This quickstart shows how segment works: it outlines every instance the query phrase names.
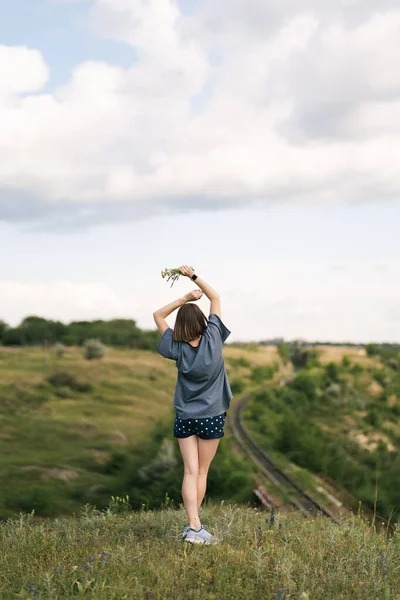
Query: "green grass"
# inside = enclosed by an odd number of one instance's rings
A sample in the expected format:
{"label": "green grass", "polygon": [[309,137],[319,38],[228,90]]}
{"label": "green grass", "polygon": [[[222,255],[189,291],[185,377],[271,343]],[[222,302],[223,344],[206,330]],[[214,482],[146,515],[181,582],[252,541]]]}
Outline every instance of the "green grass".
{"label": "green grass", "polygon": [[[71,349],[65,358],[57,358],[51,350],[46,353],[37,348],[5,349],[0,350],[0,488],[0,517],[6,517],[19,510],[30,510],[33,506],[42,515],[69,513],[88,501],[101,503],[104,498],[92,491],[99,485],[113,494],[116,478],[104,465],[113,461],[113,454],[123,452],[130,456],[141,453],[141,445],[148,440],[158,422],[173,425],[172,399],[176,377],[174,366],[155,353],[147,351],[110,350],[106,359],[89,361],[83,358],[81,349]],[[49,376],[60,370],[67,372],[75,380],[87,387],[87,392],[67,386],[58,387],[48,381]],[[68,397],[60,397],[60,391]]]}
{"label": "green grass", "polygon": [[193,546],[183,542],[180,536],[186,516],[182,507],[168,506],[168,501],[161,511],[119,512],[116,508],[94,513],[88,505],[76,518],[49,519],[37,522],[32,516],[22,514],[0,525],[0,592],[2,600],[37,598],[51,600],[81,597],[97,599],[196,600],[210,599],[217,600],[249,599],[350,600],[398,600],[400,596],[400,536],[397,532],[388,540],[384,534],[372,531],[356,515],[339,525],[323,518],[308,520],[297,514],[276,514],[273,523],[269,514],[245,505],[231,504],[205,505],[200,516],[210,531],[221,539],[220,544],[213,546]]}
{"label": "green grass", "polygon": [[[42,517],[73,513],[87,502],[103,508],[112,494],[132,493],[135,487],[137,503],[153,497],[154,502],[163,497],[162,485],[170,486],[174,476],[180,481],[182,463],[177,444],[172,435],[174,415],[173,398],[177,373],[175,363],[151,351],[108,348],[107,357],[100,360],[85,361],[81,348],[70,348],[64,357],[58,359],[54,351],[37,348],[0,348],[0,518],[6,518],[19,511],[30,511],[33,507]],[[152,461],[166,436],[176,447],[177,468],[175,472],[167,473],[165,481],[153,482],[145,493],[144,484],[135,479],[136,471]],[[241,469],[233,454],[228,451],[229,439],[223,439],[214,468],[215,473],[224,472],[224,480],[217,493],[241,502],[244,496],[239,485],[240,495],[226,496],[234,484],[233,478]],[[253,354],[235,349],[223,350],[245,360]],[[269,360],[260,352],[256,355],[261,363]],[[253,493],[250,483],[246,488],[248,498]],[[62,370],[64,377],[52,377]],[[241,367],[244,373],[250,369]]]}

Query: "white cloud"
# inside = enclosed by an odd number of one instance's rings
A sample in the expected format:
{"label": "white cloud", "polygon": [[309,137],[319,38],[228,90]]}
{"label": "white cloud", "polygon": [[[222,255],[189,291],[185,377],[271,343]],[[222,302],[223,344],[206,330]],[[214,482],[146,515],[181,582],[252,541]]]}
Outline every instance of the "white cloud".
{"label": "white cloud", "polygon": [[0,105],[8,97],[13,95],[38,91],[46,84],[49,76],[48,69],[43,58],[40,53],[36,50],[29,49],[23,46],[10,47],[2,45],[0,47]]}
{"label": "white cloud", "polygon": [[[370,200],[397,197],[400,191],[398,112],[400,97],[400,76],[398,71],[400,11],[392,8],[389,1],[381,4],[380,12],[370,3],[304,2],[264,0],[201,1],[198,13],[184,18],[175,0],[93,0],[92,24],[97,34],[132,45],[137,51],[137,62],[129,69],[94,61],[77,65],[67,86],[52,93],[37,93],[49,76],[43,59],[37,51],[20,48],[0,48],[6,59],[0,86],[0,188],[4,197],[22,198],[19,219],[30,212],[25,209],[32,198],[54,210],[89,204],[96,220],[96,206],[123,202],[149,213],[149,203],[163,203],[167,210],[177,210],[183,203],[196,209],[203,204],[234,207],[237,202],[258,205],[270,202],[321,202]],[[200,111],[193,112],[192,101],[200,98]]]}

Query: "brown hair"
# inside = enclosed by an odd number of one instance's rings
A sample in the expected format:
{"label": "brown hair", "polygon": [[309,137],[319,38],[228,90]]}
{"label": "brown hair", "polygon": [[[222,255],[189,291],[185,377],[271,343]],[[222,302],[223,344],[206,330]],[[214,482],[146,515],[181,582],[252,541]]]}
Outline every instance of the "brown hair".
{"label": "brown hair", "polygon": [[202,334],[207,325],[207,318],[198,306],[194,303],[186,303],[179,308],[177,315],[173,333],[173,339],[176,341],[187,342],[192,340]]}

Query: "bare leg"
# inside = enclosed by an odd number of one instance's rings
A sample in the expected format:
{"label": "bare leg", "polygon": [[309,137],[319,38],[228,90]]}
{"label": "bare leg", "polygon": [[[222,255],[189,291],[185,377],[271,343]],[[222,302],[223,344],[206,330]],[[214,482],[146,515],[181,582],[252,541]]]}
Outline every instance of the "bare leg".
{"label": "bare leg", "polygon": [[184,475],[182,485],[182,497],[187,514],[187,519],[191,528],[195,529],[199,529],[201,525],[198,513],[197,502],[197,484],[199,468],[198,446],[197,435],[193,435],[186,438],[178,438],[180,448],[184,464]]}
{"label": "bare leg", "polygon": [[203,440],[205,439],[198,438],[199,471],[197,481],[197,506],[199,512],[206,490],[208,469],[215,455],[221,438]]}

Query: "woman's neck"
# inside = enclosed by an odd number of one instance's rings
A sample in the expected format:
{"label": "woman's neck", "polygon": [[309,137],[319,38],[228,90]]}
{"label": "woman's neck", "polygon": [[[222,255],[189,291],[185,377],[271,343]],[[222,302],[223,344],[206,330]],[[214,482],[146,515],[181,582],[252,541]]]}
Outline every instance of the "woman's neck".
{"label": "woman's neck", "polygon": [[190,342],[194,342],[199,341],[199,343],[202,336],[202,334],[200,334],[197,338],[193,338],[195,339],[189,341],[188,343],[193,346],[194,345]]}

